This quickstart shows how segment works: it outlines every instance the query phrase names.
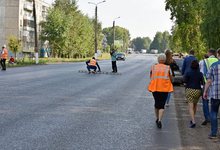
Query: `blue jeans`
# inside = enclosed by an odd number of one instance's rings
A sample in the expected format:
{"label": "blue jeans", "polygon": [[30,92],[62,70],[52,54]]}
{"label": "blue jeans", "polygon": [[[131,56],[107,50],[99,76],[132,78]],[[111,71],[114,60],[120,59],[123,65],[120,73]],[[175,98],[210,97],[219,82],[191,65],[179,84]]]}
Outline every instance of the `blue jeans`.
{"label": "blue jeans", "polygon": [[218,124],[218,122],[217,117],[220,104],[220,99],[213,99],[212,97],[211,102],[211,110],[210,114],[211,120],[211,136],[217,136]]}
{"label": "blue jeans", "polygon": [[87,68],[90,73],[91,68],[92,69],[95,71],[96,71],[97,67],[95,66],[89,66],[88,64]]}
{"label": "blue jeans", "polygon": [[209,106],[209,102],[208,98],[207,100],[202,98],[203,109],[203,113],[206,121],[210,121],[210,114]]}

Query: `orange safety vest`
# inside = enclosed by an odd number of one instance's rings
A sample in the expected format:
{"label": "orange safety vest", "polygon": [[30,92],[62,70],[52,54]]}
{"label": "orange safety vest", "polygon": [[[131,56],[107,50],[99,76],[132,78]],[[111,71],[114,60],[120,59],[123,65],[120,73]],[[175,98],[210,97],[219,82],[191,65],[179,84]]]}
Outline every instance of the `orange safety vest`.
{"label": "orange safety vest", "polygon": [[152,65],[151,74],[151,79],[150,83],[148,87],[148,90],[151,92],[172,92],[173,90],[173,86],[170,79],[170,66],[162,64],[157,64],[153,66]]}
{"label": "orange safety vest", "polygon": [[2,53],[1,56],[2,59],[7,59],[8,57],[8,50],[5,48],[4,48]]}
{"label": "orange safety vest", "polygon": [[96,66],[96,60],[95,59],[91,59],[89,65],[92,66]]}

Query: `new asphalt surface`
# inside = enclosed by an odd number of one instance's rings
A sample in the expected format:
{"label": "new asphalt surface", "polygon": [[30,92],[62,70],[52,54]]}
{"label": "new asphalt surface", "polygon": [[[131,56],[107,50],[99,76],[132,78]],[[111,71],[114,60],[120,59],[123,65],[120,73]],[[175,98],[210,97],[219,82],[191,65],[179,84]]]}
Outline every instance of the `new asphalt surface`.
{"label": "new asphalt surface", "polygon": [[[154,150],[181,149],[181,141],[179,132],[178,121],[174,101],[171,101],[170,107],[166,109],[162,129],[158,129],[155,124],[154,107],[154,102],[151,93],[147,92],[147,86],[149,82],[149,73],[151,65],[157,61],[155,55],[131,55],[124,61],[117,62],[119,71],[121,75],[79,73],[78,71],[86,68],[85,63],[72,63],[64,64],[44,65],[16,68],[9,68],[5,71],[0,72],[0,149],[7,150],[28,150],[32,149],[49,150]],[[111,71],[111,61],[108,60],[99,62],[102,71]]]}

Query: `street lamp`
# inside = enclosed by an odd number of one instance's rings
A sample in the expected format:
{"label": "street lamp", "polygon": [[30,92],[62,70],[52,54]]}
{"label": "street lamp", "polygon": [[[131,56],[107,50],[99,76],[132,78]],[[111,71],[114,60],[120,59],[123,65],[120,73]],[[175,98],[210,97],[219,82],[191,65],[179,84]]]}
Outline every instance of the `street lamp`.
{"label": "street lamp", "polygon": [[113,48],[114,50],[115,42],[115,20],[121,18],[119,17],[118,17],[114,19],[113,22]]}
{"label": "street lamp", "polygon": [[97,40],[97,29],[98,31],[97,27],[98,29],[97,25],[98,27],[97,22],[97,6],[102,3],[107,2],[104,0],[102,1],[97,3],[89,2],[87,3],[95,5],[95,58],[97,58],[97,49],[98,45]]}

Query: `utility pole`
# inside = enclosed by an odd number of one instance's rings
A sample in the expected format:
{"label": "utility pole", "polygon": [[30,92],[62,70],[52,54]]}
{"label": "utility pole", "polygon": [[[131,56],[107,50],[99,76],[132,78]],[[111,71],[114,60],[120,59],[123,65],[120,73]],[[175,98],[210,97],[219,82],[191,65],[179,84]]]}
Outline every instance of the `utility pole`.
{"label": "utility pole", "polygon": [[113,22],[113,50],[115,47],[115,20],[121,18],[119,17],[118,17],[114,19]]}
{"label": "utility pole", "polygon": [[104,0],[98,3],[89,2],[87,3],[95,5],[95,21],[94,25],[95,33],[95,37],[94,41],[95,45],[95,58],[97,58],[98,53],[97,55],[98,44],[98,40],[97,42],[98,37],[97,39],[98,33],[97,34],[98,30],[98,21],[97,16],[98,18],[97,11],[98,7],[97,6],[102,3],[107,2]]}
{"label": "utility pole", "polygon": [[113,47],[112,47],[114,50],[115,46],[115,19],[113,22]]}
{"label": "utility pole", "polygon": [[37,28],[37,24],[36,9],[35,0],[33,0],[33,10],[34,22],[34,26],[35,40],[35,50],[34,48],[35,52],[35,56],[36,64],[40,63],[39,62],[38,56],[39,58],[38,53],[38,41]]}
{"label": "utility pole", "polygon": [[97,34],[97,29],[98,31],[97,27],[98,29],[97,24],[97,6],[96,4],[95,11],[95,58],[97,58],[97,51],[98,47]]}

